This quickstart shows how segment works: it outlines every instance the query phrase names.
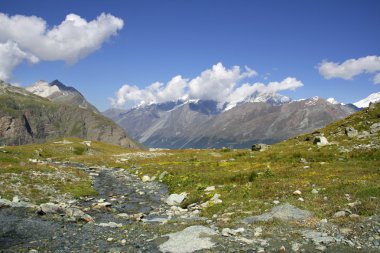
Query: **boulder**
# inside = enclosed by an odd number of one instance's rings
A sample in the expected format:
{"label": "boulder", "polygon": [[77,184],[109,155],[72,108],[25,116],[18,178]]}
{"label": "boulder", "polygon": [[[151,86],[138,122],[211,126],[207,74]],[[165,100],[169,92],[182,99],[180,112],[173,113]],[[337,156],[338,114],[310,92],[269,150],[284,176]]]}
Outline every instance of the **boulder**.
{"label": "boulder", "polygon": [[379,122],[372,124],[370,127],[370,133],[372,134],[376,133],[380,131],[380,122]]}
{"label": "boulder", "polygon": [[254,151],[263,151],[267,150],[270,146],[270,145],[259,143],[261,144],[253,144],[251,150]]}
{"label": "boulder", "polygon": [[322,136],[317,136],[313,138],[315,139],[314,140],[313,143],[319,146],[324,146],[329,144],[329,143],[326,137]]}
{"label": "boulder", "polygon": [[63,214],[65,212],[65,208],[61,205],[56,204],[52,203],[44,203],[40,205],[40,209],[43,214]]}
{"label": "boulder", "polygon": [[170,238],[169,240],[160,245],[159,248],[161,252],[184,253],[188,253],[198,251],[204,249],[209,249],[214,247],[215,243],[211,241],[211,237],[218,234],[212,229],[204,226],[190,226],[183,230],[175,233],[164,235]]}
{"label": "boulder", "polygon": [[349,137],[351,138],[356,137],[358,136],[358,132],[355,128],[351,127],[346,127],[345,130],[345,134]]}
{"label": "boulder", "polygon": [[89,215],[85,213],[81,210],[77,208],[68,208],[66,209],[65,210],[65,214],[68,220],[73,221],[81,221],[92,222],[93,220],[93,218]]}
{"label": "boulder", "polygon": [[145,182],[151,181],[151,179],[148,175],[144,175],[142,178],[142,181]]}
{"label": "boulder", "polygon": [[244,224],[245,223],[251,223],[265,221],[263,222],[274,220],[272,219],[277,219],[283,221],[299,220],[303,220],[312,217],[312,213],[306,210],[303,210],[291,205],[287,203],[273,207],[269,212],[257,216],[253,216],[243,219]]}
{"label": "boulder", "polygon": [[335,218],[345,217],[346,216],[346,212],[344,211],[340,211],[336,212],[333,216]]}
{"label": "boulder", "polygon": [[180,205],[184,200],[187,196],[187,194],[188,193],[184,192],[180,194],[172,194],[167,198],[165,202],[169,205],[172,206],[176,205]]}

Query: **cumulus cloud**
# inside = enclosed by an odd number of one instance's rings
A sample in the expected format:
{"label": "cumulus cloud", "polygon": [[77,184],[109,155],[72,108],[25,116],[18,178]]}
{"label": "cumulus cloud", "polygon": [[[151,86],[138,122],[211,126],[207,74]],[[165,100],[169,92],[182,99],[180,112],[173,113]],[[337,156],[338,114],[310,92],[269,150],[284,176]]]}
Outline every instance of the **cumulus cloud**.
{"label": "cumulus cloud", "polygon": [[62,60],[68,63],[74,63],[100,48],[103,43],[112,36],[116,35],[119,30],[123,27],[124,23],[122,19],[103,13],[94,20],[89,22],[75,14],[69,14],[62,23],[56,26],[49,28],[45,20],[35,16],[26,16],[20,15],[10,16],[0,12],[0,44],[3,48],[9,47],[9,43],[14,43],[20,51],[28,55],[28,57],[17,57],[19,61],[10,68],[2,65],[7,65],[2,58],[0,68],[7,70],[6,76],[9,78],[12,69],[24,59],[31,57],[35,59],[50,61]]}
{"label": "cumulus cloud", "polygon": [[[325,61],[319,64],[319,71],[322,76],[327,79],[336,78],[341,78],[346,80],[350,80],[356,76],[365,73],[375,73],[380,71],[380,56],[368,56],[355,59],[351,59],[347,60],[342,63],[340,63]],[[376,76],[374,81],[376,84]]]}
{"label": "cumulus cloud", "polygon": [[219,102],[223,102],[233,90],[237,83],[239,81],[245,78],[250,77],[257,75],[256,71],[253,70],[245,66],[245,71],[242,72],[239,66],[234,66],[230,69],[226,69],[221,63],[218,63],[210,69],[204,71],[197,77],[193,79],[189,82],[189,94],[190,98],[201,99],[208,100],[206,99],[211,99],[215,100]]}
{"label": "cumulus cloud", "polygon": [[263,83],[257,82],[253,84],[246,83],[239,87],[234,90],[227,98],[225,102],[231,103],[235,104],[243,101],[247,97],[254,95],[265,94],[274,94],[281,91],[288,90],[295,90],[295,89],[303,86],[302,82],[293,77],[288,77],[280,82],[271,82],[266,85]]}
{"label": "cumulus cloud", "polygon": [[186,98],[185,90],[187,86],[187,81],[189,80],[184,79],[179,75],[173,77],[165,86],[163,83],[157,82],[154,83],[145,88],[141,89],[136,86],[132,86],[127,84],[124,85],[117,91],[115,99],[111,99],[111,104],[116,107],[120,107],[125,105],[129,106],[133,106],[137,104],[141,104],[158,103],[168,101],[176,100],[182,98]]}
{"label": "cumulus cloud", "polygon": [[34,63],[38,62],[38,58],[33,55],[32,55],[21,50],[16,43],[9,41],[8,42],[1,44],[0,42],[0,60],[1,58],[0,67],[0,80],[8,80],[13,69],[16,66],[25,60],[29,61],[30,63]]}
{"label": "cumulus cloud", "polygon": [[242,71],[239,66],[234,66],[230,68],[224,67],[222,63],[217,63],[210,68],[204,71],[197,77],[190,79],[185,79],[180,76],[175,76],[166,84],[158,82],[152,84],[146,87],[141,89],[136,86],[132,86],[127,84],[123,85],[116,93],[116,98],[111,99],[111,104],[115,107],[129,106],[170,101],[181,99],[191,99],[214,100],[220,104],[229,103],[237,103],[254,94],[269,93],[274,93],[285,90],[293,90],[304,85],[294,77],[289,77],[280,82],[271,82],[266,85],[258,82],[252,84],[246,83],[240,84],[244,80],[253,77],[257,75],[256,71],[246,67]]}

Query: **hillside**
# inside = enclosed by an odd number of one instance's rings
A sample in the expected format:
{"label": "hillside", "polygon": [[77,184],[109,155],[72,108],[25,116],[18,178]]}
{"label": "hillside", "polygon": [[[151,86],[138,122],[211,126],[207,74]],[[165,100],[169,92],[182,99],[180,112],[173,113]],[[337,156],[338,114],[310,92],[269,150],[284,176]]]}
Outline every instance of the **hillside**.
{"label": "hillside", "polygon": [[74,137],[78,137],[90,140],[97,140],[111,143],[127,147],[136,148],[140,146],[127,136],[124,130],[118,126],[113,122],[90,109],[84,109],[74,105],[65,104],[53,102],[48,99],[35,95],[22,88],[15,87],[2,82],[0,85],[0,145],[19,145],[34,142],[43,142],[49,139],[69,136]]}

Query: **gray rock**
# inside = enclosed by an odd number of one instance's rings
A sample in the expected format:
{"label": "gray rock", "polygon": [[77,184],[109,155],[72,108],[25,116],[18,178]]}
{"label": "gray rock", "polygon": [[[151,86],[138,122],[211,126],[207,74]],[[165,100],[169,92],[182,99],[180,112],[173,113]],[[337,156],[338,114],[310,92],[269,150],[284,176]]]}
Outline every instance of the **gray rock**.
{"label": "gray rock", "polygon": [[215,191],[215,186],[209,186],[203,191],[208,192]]}
{"label": "gray rock", "polygon": [[179,232],[165,235],[169,237],[169,240],[159,246],[160,252],[183,253],[189,253],[204,249],[208,249],[212,248],[216,243],[212,242],[210,237],[218,234],[210,228],[203,226],[191,226]]}
{"label": "gray rock", "polygon": [[89,215],[85,213],[81,210],[77,208],[68,208],[66,209],[65,210],[65,214],[69,220],[74,221],[84,221],[89,222],[93,221],[93,218]]}
{"label": "gray rock", "polygon": [[303,210],[293,206],[287,203],[280,205],[274,207],[268,212],[261,215],[249,217],[242,220],[246,223],[251,223],[263,221],[270,221],[274,219],[276,219],[284,221],[297,220],[301,220],[309,218],[312,216],[312,213],[306,210]]}
{"label": "gray rock", "polygon": [[313,194],[318,194],[319,193],[317,189],[314,189],[310,192]]}
{"label": "gray rock", "polygon": [[329,144],[329,143],[326,137],[322,136],[316,136],[314,139],[313,143],[319,146],[324,146]]}
{"label": "gray rock", "polygon": [[340,211],[336,212],[333,216],[335,218],[337,218],[346,216],[346,212],[344,211]]}
{"label": "gray rock", "polygon": [[152,180],[151,179],[148,175],[144,175],[142,178],[143,183],[144,182],[148,182]]}
{"label": "gray rock", "polygon": [[358,136],[358,132],[355,128],[351,127],[346,127],[345,129],[345,133],[348,137],[352,138]]}
{"label": "gray rock", "polygon": [[6,199],[0,199],[0,208],[3,207],[12,207],[12,202]]}
{"label": "gray rock", "polygon": [[40,209],[43,213],[48,214],[61,214],[65,212],[65,208],[61,205],[56,204],[52,203],[44,203],[40,205]]}
{"label": "gray rock", "polygon": [[10,201],[6,199],[1,199],[0,197],[0,208],[3,207],[15,207],[32,208],[37,209],[38,206],[35,205],[27,202],[19,201],[21,202],[16,202]]}
{"label": "gray rock", "polygon": [[335,238],[331,236],[330,236],[326,233],[324,233],[312,230],[306,230],[302,232],[302,235],[306,238],[310,240],[316,245],[327,245],[335,242]]}
{"label": "gray rock", "polygon": [[261,144],[253,144],[251,148],[252,151],[263,151],[267,150],[270,146],[270,145],[259,143]]}
{"label": "gray rock", "polygon": [[167,198],[165,202],[169,205],[173,206],[176,205],[180,205],[184,200],[187,196],[187,194],[188,193],[184,192],[180,194],[172,194]]}
{"label": "gray rock", "polygon": [[379,131],[380,131],[380,122],[379,122],[372,124],[370,127],[370,132],[371,134],[376,133]]}
{"label": "gray rock", "polygon": [[117,228],[122,227],[122,224],[113,222],[109,222],[107,223],[102,223],[96,224],[99,226],[104,227]]}
{"label": "gray rock", "polygon": [[162,181],[165,177],[165,176],[169,174],[167,171],[162,172],[159,176],[159,181]]}

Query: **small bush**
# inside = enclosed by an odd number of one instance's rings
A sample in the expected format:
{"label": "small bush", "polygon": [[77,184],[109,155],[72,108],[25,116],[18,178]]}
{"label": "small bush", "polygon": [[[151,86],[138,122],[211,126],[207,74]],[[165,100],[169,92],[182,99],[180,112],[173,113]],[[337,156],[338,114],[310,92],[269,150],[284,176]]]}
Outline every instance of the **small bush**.
{"label": "small bush", "polygon": [[275,176],[274,175],[273,171],[271,169],[267,168],[264,172],[264,176],[268,178],[271,177]]}
{"label": "small bush", "polygon": [[258,174],[254,171],[253,171],[249,174],[248,179],[248,181],[251,182],[255,181],[258,176]]}

